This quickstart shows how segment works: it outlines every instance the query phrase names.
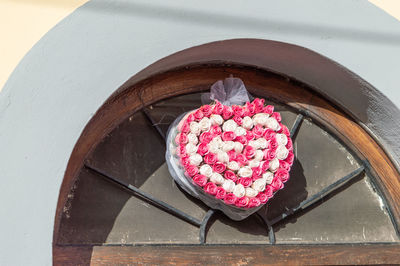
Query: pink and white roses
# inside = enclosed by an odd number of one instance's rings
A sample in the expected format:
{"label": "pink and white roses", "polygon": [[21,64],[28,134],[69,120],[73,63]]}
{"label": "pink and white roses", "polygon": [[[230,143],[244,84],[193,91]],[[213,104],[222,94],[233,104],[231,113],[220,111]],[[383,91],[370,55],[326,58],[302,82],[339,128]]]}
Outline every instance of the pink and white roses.
{"label": "pink and white roses", "polygon": [[187,114],[180,122],[178,126],[178,133],[175,138],[176,150],[185,173],[186,177],[202,188],[205,192],[228,205],[233,205],[240,208],[254,208],[266,203],[276,191],[283,188],[284,184],[289,178],[289,172],[294,160],[293,146],[289,131],[286,126],[281,124],[281,115],[275,111],[273,106],[264,104],[264,100],[256,98],[253,102],[247,102],[245,106],[234,105],[226,106],[217,101],[212,105],[204,105],[198,109]]}

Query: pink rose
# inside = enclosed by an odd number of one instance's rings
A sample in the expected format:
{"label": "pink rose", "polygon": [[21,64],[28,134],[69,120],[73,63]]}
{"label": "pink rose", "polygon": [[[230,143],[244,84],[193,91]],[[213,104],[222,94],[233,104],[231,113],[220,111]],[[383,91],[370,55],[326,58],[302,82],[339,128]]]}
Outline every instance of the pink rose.
{"label": "pink rose", "polygon": [[246,178],[241,178],[238,180],[238,184],[242,184],[245,188],[248,187],[250,187],[251,186],[253,182],[252,183],[252,178],[248,177],[244,177]]}
{"label": "pink rose", "polygon": [[226,166],[222,163],[220,162],[216,162],[213,166],[213,171],[216,172],[220,174],[226,170]]}
{"label": "pink rose", "polygon": [[270,105],[268,105],[263,108],[263,112],[271,115],[274,111],[274,106]]}
{"label": "pink rose", "polygon": [[247,145],[248,142],[245,136],[243,135],[239,136],[238,135],[235,139],[235,141],[239,142],[244,145]]}
{"label": "pink rose", "polygon": [[252,168],[252,180],[255,180],[260,178],[263,172],[262,168],[260,167],[256,167]]}
{"label": "pink rose", "polygon": [[288,143],[286,144],[286,148],[290,151],[294,150],[293,149],[293,143],[291,138],[288,138]]}
{"label": "pink rose", "polygon": [[213,110],[213,114],[221,115],[222,114],[224,109],[224,105],[223,105],[218,101],[216,99],[216,104],[214,106]]}
{"label": "pink rose", "polygon": [[197,153],[201,155],[202,156],[206,155],[208,152],[208,147],[206,143],[203,143],[199,144],[197,151]]}
{"label": "pink rose", "polygon": [[275,112],[271,114],[271,117],[275,118],[278,122],[281,122],[282,118],[281,120],[281,116],[280,113],[276,112]]}
{"label": "pink rose", "polygon": [[278,146],[278,142],[277,142],[276,138],[274,138],[270,140],[268,146],[269,149],[276,150]]}
{"label": "pink rose", "polygon": [[236,203],[237,199],[237,198],[233,193],[230,193],[226,194],[226,195],[224,199],[224,202],[229,205],[234,205]]}
{"label": "pink rose", "polygon": [[181,144],[179,147],[178,151],[180,156],[182,157],[186,156],[186,148],[184,144]]}
{"label": "pink rose", "polygon": [[272,140],[270,139],[275,139],[276,137],[276,132],[271,129],[270,130],[269,128],[265,130],[264,133],[263,137],[268,141]]}
{"label": "pink rose", "polygon": [[280,168],[275,172],[274,177],[280,179],[283,183],[287,182],[289,178],[289,174],[287,170],[282,168]]}
{"label": "pink rose", "polygon": [[212,133],[208,132],[204,132],[200,135],[199,140],[201,143],[205,143],[208,144],[213,138],[213,137]]}
{"label": "pink rose", "polygon": [[269,185],[272,187],[273,191],[274,192],[279,190],[283,188],[283,186],[284,186],[282,182],[279,178],[275,177],[274,178],[271,184]]}
{"label": "pink rose", "polygon": [[235,203],[236,206],[239,207],[245,207],[247,206],[249,202],[249,198],[245,196],[242,197],[237,199],[237,201]]}
{"label": "pink rose", "polygon": [[199,109],[194,112],[194,116],[195,120],[199,121],[200,120],[204,117],[204,115],[201,109]]}
{"label": "pink rose", "polygon": [[186,119],[187,123],[190,124],[190,122],[196,121],[195,120],[195,118],[193,113],[192,113],[188,115]]}
{"label": "pink rose", "polygon": [[261,138],[259,137],[263,136],[265,129],[260,125],[258,124],[254,126],[252,130],[253,133],[256,138]]}
{"label": "pink rose", "polygon": [[198,185],[202,187],[207,183],[207,177],[203,175],[199,174],[197,174],[193,177],[193,181]]}
{"label": "pink rose", "polygon": [[292,151],[289,151],[287,158],[285,160],[288,164],[289,162],[290,167],[293,163],[294,161],[294,155]]}
{"label": "pink rose", "polygon": [[224,188],[220,187],[217,188],[216,197],[218,199],[224,199],[226,195],[226,192]]}
{"label": "pink rose", "polygon": [[199,170],[198,167],[197,167],[193,165],[189,165],[186,167],[186,171],[190,177],[192,177],[198,174]]}
{"label": "pink rose", "polygon": [[187,168],[189,166],[190,162],[189,156],[183,156],[185,157],[181,157],[181,163],[184,168]]}
{"label": "pink rose", "polygon": [[246,102],[246,112],[248,116],[252,116],[254,115],[256,110],[255,111],[256,107],[254,103]]}
{"label": "pink rose", "polygon": [[215,137],[219,135],[221,135],[222,131],[220,126],[216,125],[215,125],[211,127],[210,132],[211,133],[213,137]]}
{"label": "pink rose", "polygon": [[185,144],[189,143],[188,142],[188,138],[186,134],[182,132],[179,134],[179,139],[180,143]]}
{"label": "pink rose", "polygon": [[209,105],[203,105],[201,109],[205,117],[210,117],[213,111],[213,108]]}
{"label": "pink rose", "polygon": [[258,198],[261,204],[264,204],[268,201],[269,197],[265,194],[267,193],[261,192],[256,196],[257,200]]}
{"label": "pink rose", "polygon": [[276,150],[270,149],[264,149],[264,155],[263,159],[267,161],[272,161],[276,156]]}
{"label": "pink rose", "polygon": [[233,116],[233,111],[231,107],[229,106],[224,106],[223,113],[222,111],[222,116],[224,120],[227,120]]}
{"label": "pink rose", "polygon": [[206,164],[212,165],[216,163],[218,159],[217,155],[213,153],[210,152],[204,156],[204,160]]}
{"label": "pink rose", "polygon": [[250,146],[246,146],[243,151],[243,153],[246,157],[248,159],[252,158],[253,156],[254,158],[255,152],[256,151],[254,147]]}
{"label": "pink rose", "polygon": [[227,131],[223,133],[222,134],[222,140],[225,141],[233,141],[236,137],[235,133],[231,131]]}
{"label": "pink rose", "polygon": [[258,113],[262,111],[264,106],[265,101],[264,99],[256,98],[253,102],[256,108],[256,112]]}
{"label": "pink rose", "polygon": [[260,206],[261,202],[260,199],[259,199],[255,197],[254,198],[250,198],[249,202],[247,207],[250,208],[256,207]]}
{"label": "pink rose", "polygon": [[260,164],[259,168],[261,168],[262,173],[264,173],[268,170],[270,165],[269,166],[269,161],[267,160],[268,161],[264,161]]}
{"label": "pink rose", "polygon": [[290,137],[290,133],[289,129],[285,126],[286,125],[280,124],[281,129],[280,129],[279,133],[285,134],[287,137]]}
{"label": "pink rose", "polygon": [[212,195],[216,195],[217,193],[217,189],[218,189],[217,185],[212,182],[208,182],[204,187],[205,192]]}
{"label": "pink rose", "polygon": [[268,199],[273,197],[273,191],[274,193],[272,186],[268,185],[268,187],[267,185],[263,193],[267,196]]}
{"label": "pink rose", "polygon": [[238,154],[236,157],[236,161],[238,162],[240,166],[242,166],[246,165],[248,161],[245,155],[243,154]]}
{"label": "pink rose", "polygon": [[242,125],[243,121],[241,117],[238,116],[234,116],[233,119],[239,126]]}
{"label": "pink rose", "polygon": [[241,106],[234,105],[233,107],[232,105],[233,113],[234,111],[234,116],[241,117],[243,117],[245,113],[245,109]]}
{"label": "pink rose", "polygon": [[185,121],[182,126],[181,128],[181,132],[185,133],[189,133],[190,129],[190,127],[189,122]]}
{"label": "pink rose", "polygon": [[279,162],[280,168],[284,169],[288,171],[290,171],[291,166],[288,162],[281,160],[279,160]]}
{"label": "pink rose", "polygon": [[235,151],[233,150],[231,150],[227,152],[229,159],[229,161],[233,161],[236,160],[236,156],[237,156]]}
{"label": "pink rose", "polygon": [[225,179],[228,179],[234,181],[232,182],[236,182],[237,178],[234,172],[229,170],[226,170],[224,174]]}
{"label": "pink rose", "polygon": [[246,135],[246,140],[249,141],[253,140],[255,137],[254,133],[251,131],[247,131],[245,137]]}

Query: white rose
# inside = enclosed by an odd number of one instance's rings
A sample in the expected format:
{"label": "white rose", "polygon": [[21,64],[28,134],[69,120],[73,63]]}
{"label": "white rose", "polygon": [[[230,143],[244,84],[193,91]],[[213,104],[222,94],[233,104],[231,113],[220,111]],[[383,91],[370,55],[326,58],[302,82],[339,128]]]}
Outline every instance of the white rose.
{"label": "white rose", "polygon": [[231,180],[227,179],[225,179],[224,184],[223,182],[222,186],[226,192],[231,192],[233,191],[235,187],[235,183]]}
{"label": "white rose", "polygon": [[216,184],[223,184],[225,180],[222,176],[221,174],[217,173],[214,172],[214,174],[213,172],[210,178],[210,181]]}
{"label": "white rose", "polygon": [[266,182],[266,184],[271,184],[273,180],[274,174],[269,171],[268,171],[264,173],[262,177]]}
{"label": "white rose", "polygon": [[196,134],[194,135],[199,135],[201,131],[199,124],[196,122],[192,121],[190,124],[190,129],[191,133]]}
{"label": "white rose", "polygon": [[250,168],[254,168],[259,166],[260,165],[260,161],[258,161],[254,159],[249,161],[248,160],[248,165]]}
{"label": "white rose", "polygon": [[199,166],[202,161],[202,157],[201,155],[196,153],[197,154],[194,154],[189,157],[190,163],[196,166]]}
{"label": "white rose", "polygon": [[257,144],[260,149],[265,149],[267,147],[268,143],[268,141],[264,138],[262,137],[257,140]]}
{"label": "white rose", "polygon": [[218,151],[217,153],[217,157],[220,162],[224,163],[228,163],[229,161],[229,157],[227,153],[223,151]]}
{"label": "white rose", "polygon": [[274,118],[272,117],[268,117],[266,123],[266,127],[267,127],[275,131],[279,130],[280,128],[278,121]]}
{"label": "white rose", "polygon": [[249,116],[245,116],[242,121],[242,127],[246,128],[244,129],[250,130],[253,126],[253,121]]}
{"label": "white rose", "polygon": [[259,124],[263,126],[266,125],[267,119],[268,119],[268,115],[264,113],[259,113],[255,115],[254,115],[252,120],[254,125]]}
{"label": "white rose", "polygon": [[258,191],[257,191],[254,189],[249,187],[245,189],[245,196],[250,197],[248,198],[256,197],[258,195]]}
{"label": "white rose", "polygon": [[271,172],[275,172],[279,167],[279,160],[276,158],[274,158],[274,159],[270,161],[270,165],[269,170],[270,168]]}
{"label": "white rose", "polygon": [[240,126],[236,128],[234,132],[236,136],[240,136],[245,135],[247,131],[242,126],[241,128]]}
{"label": "white rose", "polygon": [[233,141],[227,141],[223,143],[222,150],[226,152],[227,152],[231,150],[233,150],[235,145]]}
{"label": "white rose", "polygon": [[209,118],[205,117],[201,119],[199,123],[199,126],[202,132],[210,130],[211,124],[211,122]]}
{"label": "white rose", "polygon": [[241,184],[237,184],[234,189],[233,192],[234,195],[239,198],[244,196],[245,194],[245,189],[243,185]]}
{"label": "white rose", "polygon": [[265,179],[261,178],[260,178],[256,180],[255,180],[252,185],[252,188],[257,191],[260,192],[264,191],[265,189],[266,183]]}
{"label": "white rose", "polygon": [[219,146],[217,142],[211,142],[207,145],[208,147],[208,148],[211,153],[215,153],[215,154],[219,152],[220,150],[219,151]]}
{"label": "white rose", "polygon": [[216,136],[216,138],[215,136],[211,142],[215,143],[219,148],[223,148],[222,147],[224,143],[221,137],[220,136]]}
{"label": "white rose", "polygon": [[286,159],[289,153],[289,150],[284,146],[280,145],[280,147],[279,145],[276,151],[276,158],[280,159],[278,160],[282,160]]}
{"label": "white rose", "polygon": [[213,171],[210,165],[206,164],[205,164],[201,166],[200,169],[200,174],[201,174],[207,177],[208,178],[210,178],[213,173]]}
{"label": "white rose", "polygon": [[264,152],[260,150],[256,150],[255,153],[254,160],[258,161],[262,161],[264,156]]}
{"label": "white rose", "polygon": [[227,166],[228,168],[229,169],[233,171],[236,171],[240,169],[240,168],[239,164],[235,161],[230,161]]}
{"label": "white rose", "polygon": [[223,119],[220,115],[212,114],[210,117],[211,123],[214,124],[220,125],[222,124],[224,120]]}
{"label": "white rose", "polygon": [[278,145],[281,145],[286,146],[288,142],[288,139],[286,135],[284,134],[276,134],[276,138]]}
{"label": "white rose", "polygon": [[238,172],[238,175],[242,177],[251,177],[252,175],[252,169],[250,167],[246,166],[241,168],[240,168]]}
{"label": "white rose", "polygon": [[252,140],[248,142],[248,145],[251,146],[256,149],[259,149],[259,145],[257,140]]}
{"label": "white rose", "polygon": [[189,144],[186,144],[185,148],[187,153],[190,155],[196,153],[198,148],[197,147],[197,146],[191,143],[187,143]]}
{"label": "white rose", "polygon": [[230,131],[234,132],[235,130],[238,126],[236,122],[234,120],[230,119],[231,120],[228,120],[224,123],[222,127],[223,131]]}
{"label": "white rose", "polygon": [[188,138],[188,142],[193,144],[196,145],[198,144],[198,138],[195,134],[191,133],[190,132],[187,136]]}
{"label": "white rose", "polygon": [[243,149],[243,144],[242,144],[239,142],[235,142],[235,144],[234,149],[236,153],[241,153]]}

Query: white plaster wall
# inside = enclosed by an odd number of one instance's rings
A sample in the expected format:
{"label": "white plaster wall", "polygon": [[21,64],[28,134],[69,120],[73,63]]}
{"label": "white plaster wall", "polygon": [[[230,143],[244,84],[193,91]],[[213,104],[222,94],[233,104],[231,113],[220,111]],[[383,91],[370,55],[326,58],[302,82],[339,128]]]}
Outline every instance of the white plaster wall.
{"label": "white plaster wall", "polygon": [[51,245],[55,210],[59,189],[70,153],[84,126],[109,95],[134,74],[155,61],[180,50],[212,41],[237,38],[254,38],[278,40],[306,47],[337,61],[362,77],[388,97],[396,106],[400,106],[398,79],[400,72],[400,23],[368,2],[343,0],[329,1],[296,1],[292,0],[270,1],[263,0],[247,1],[139,1],[129,0],[107,1],[93,0],[77,10],[46,34],[21,61],[0,93],[0,172],[1,181],[0,206],[1,225],[0,265],[51,265]]}

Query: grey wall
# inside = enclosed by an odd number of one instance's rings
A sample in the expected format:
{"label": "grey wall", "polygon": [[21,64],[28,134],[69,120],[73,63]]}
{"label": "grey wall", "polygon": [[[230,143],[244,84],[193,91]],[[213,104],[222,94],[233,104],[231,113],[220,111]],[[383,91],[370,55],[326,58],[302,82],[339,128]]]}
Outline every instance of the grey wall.
{"label": "grey wall", "polygon": [[[345,66],[373,85],[392,102],[383,98],[394,116],[384,118],[393,121],[394,125],[374,123],[380,121],[380,104],[370,102],[368,120],[375,121],[371,128],[397,141],[398,109],[400,102],[397,78],[400,73],[400,23],[366,1],[288,1],[235,1],[139,1],[129,0],[107,1],[93,0],[69,16],[45,35],[23,59],[13,73],[0,94],[0,173],[1,181],[0,206],[1,224],[0,265],[51,265],[51,246],[55,209],[60,186],[70,153],[85,125],[107,97],[133,75],[161,58],[186,48],[218,40],[241,38],[252,38],[278,40],[306,47],[324,55]],[[388,128],[387,132],[378,131],[383,127]]]}

